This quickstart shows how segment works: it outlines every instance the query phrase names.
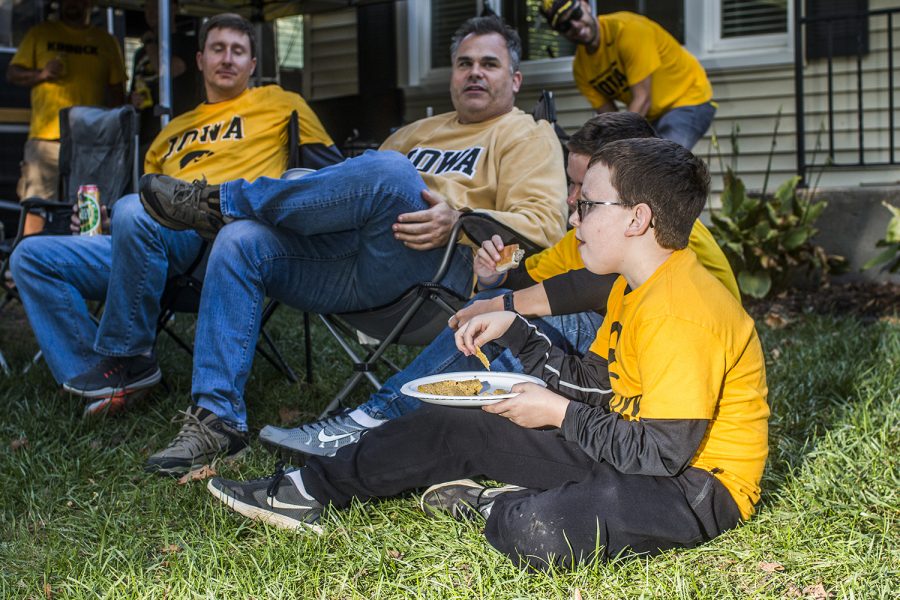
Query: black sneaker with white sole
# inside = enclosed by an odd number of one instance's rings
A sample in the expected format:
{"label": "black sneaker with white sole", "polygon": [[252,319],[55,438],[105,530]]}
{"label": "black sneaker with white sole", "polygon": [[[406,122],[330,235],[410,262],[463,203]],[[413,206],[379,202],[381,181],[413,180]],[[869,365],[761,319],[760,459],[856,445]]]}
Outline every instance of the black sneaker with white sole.
{"label": "black sneaker with white sole", "polygon": [[280,528],[292,530],[308,529],[322,534],[322,529],[318,524],[323,506],[319,502],[304,497],[292,481],[284,476],[291,470],[284,470],[283,463],[279,463],[274,474],[267,477],[241,482],[217,477],[210,479],[207,485],[208,490],[218,499],[237,513],[254,520],[265,522]]}
{"label": "black sneaker with white sole", "polygon": [[210,411],[198,406],[191,406],[172,420],[183,422],[180,431],[167,447],[150,456],[145,466],[146,471],[162,474],[175,475],[183,474],[211,463],[215,459],[221,457],[227,460],[239,458],[246,452],[249,441],[248,434],[234,428]]}
{"label": "black sneaker with white sole", "polygon": [[520,486],[508,485],[502,487],[492,488],[481,485],[470,479],[463,479],[434,485],[428,488],[423,494],[419,505],[427,515],[432,516],[439,512],[447,512],[457,520],[473,520],[479,515],[485,519],[489,517],[493,504],[497,497],[503,494],[524,489]]}
{"label": "black sneaker with white sole", "polygon": [[63,383],[62,388],[69,392],[83,397],[89,400],[93,399],[106,398],[118,393],[130,393],[155,386],[161,379],[161,371],[154,356],[146,356],[141,355],[132,357],[104,357],[97,365],[85,372]]}

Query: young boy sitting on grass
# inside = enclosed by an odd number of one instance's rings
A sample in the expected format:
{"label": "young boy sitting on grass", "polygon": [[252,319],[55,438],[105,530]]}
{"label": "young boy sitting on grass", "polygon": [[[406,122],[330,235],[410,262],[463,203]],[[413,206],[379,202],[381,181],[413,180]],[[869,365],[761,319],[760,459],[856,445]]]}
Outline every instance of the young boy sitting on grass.
{"label": "young boy sitting on grass", "polygon": [[[248,482],[211,479],[208,489],[229,507],[246,516],[284,527],[317,529],[323,505],[348,506],[352,498],[386,497],[431,485],[421,499],[426,512],[445,510],[457,517],[484,516],[488,543],[524,567],[573,566],[593,558],[611,558],[623,552],[651,554],[672,548],[697,546],[750,517],[760,494],[759,483],[767,454],[767,392],[762,351],[753,323],[736,298],[686,250],[691,228],[706,200],[710,176],[703,162],[674,142],[658,139],[630,139],[609,143],[592,157],[573,220],[584,265],[594,273],[620,273],[609,297],[607,314],[589,353],[583,358],[565,355],[523,317],[509,311],[477,315],[456,333],[457,346],[468,356],[490,341],[513,350],[529,373],[542,377],[548,388],[523,383],[512,388],[519,395],[479,410],[430,405],[372,430],[333,457],[311,457],[303,468]],[[515,485],[489,489],[466,478],[483,477]]]}

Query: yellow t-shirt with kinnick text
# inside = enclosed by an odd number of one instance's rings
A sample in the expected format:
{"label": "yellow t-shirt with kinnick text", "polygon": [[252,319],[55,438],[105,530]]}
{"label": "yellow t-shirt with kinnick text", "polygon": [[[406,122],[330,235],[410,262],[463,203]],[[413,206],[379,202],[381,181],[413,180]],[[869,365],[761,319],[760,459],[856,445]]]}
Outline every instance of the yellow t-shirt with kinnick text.
{"label": "yellow t-shirt with kinnick text", "polygon": [[27,32],[10,63],[28,69],[43,69],[52,59],[57,58],[63,63],[63,75],[58,79],[37,84],[31,88],[31,120],[28,139],[58,140],[60,136],[59,121],[59,110],[73,106],[104,106],[108,87],[124,83],[126,76],[122,54],[117,41],[102,29],[92,26],[83,29],[73,28],[58,21],[46,21],[35,26]]}

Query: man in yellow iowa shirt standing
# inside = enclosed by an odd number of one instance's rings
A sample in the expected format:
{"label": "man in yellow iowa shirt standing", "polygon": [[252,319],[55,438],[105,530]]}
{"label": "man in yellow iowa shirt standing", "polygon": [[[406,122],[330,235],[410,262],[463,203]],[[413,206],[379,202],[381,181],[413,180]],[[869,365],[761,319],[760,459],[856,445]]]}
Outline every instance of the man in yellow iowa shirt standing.
{"label": "man in yellow iowa shirt standing", "polygon": [[661,137],[674,141],[690,150],[709,128],[716,111],[712,98],[712,87],[701,64],[657,23],[641,15],[629,12],[618,12],[594,17],[587,0],[542,0],[541,10],[551,27],[570,41],[578,44],[573,64],[573,73],[576,85],[598,113],[617,110],[616,99],[626,105],[626,110],[640,114],[649,120]]}
{"label": "man in yellow iowa shirt standing", "polygon": [[117,40],[100,28],[90,25],[91,0],[62,0],[58,20],[41,22],[27,32],[7,70],[7,80],[16,85],[31,88],[31,120],[28,140],[25,145],[22,172],[17,191],[20,199],[35,196],[45,198],[55,197],[58,188],[59,128],[59,110],[78,105],[101,106],[117,106],[124,103],[125,66]]}

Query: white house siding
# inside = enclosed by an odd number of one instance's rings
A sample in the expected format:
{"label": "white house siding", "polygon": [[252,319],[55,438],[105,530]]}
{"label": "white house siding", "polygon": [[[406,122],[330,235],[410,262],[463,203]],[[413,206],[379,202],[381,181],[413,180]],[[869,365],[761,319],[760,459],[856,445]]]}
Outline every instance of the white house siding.
{"label": "white house siding", "polygon": [[303,92],[306,99],[315,100],[354,95],[358,94],[357,19],[355,8],[309,16],[304,20],[305,26],[304,48],[305,54],[304,84]]}
{"label": "white house siding", "polygon": [[[694,147],[695,152],[710,160],[715,191],[721,188],[720,159],[711,149],[710,138],[713,131],[718,134],[723,164],[731,164],[732,156],[729,135],[734,125],[740,126],[738,172],[750,188],[762,187],[778,111],[782,113],[771,170],[770,187],[793,175],[796,169],[795,106],[793,56],[789,56],[785,65],[709,72],[719,110],[710,133]],[[870,20],[869,53],[863,60],[865,158],[867,162],[886,162],[888,147],[887,18],[877,17]],[[836,153],[836,160],[857,161],[856,146],[857,112],[856,85],[856,58],[834,59],[835,147],[847,149]],[[516,105],[529,111],[542,87],[555,91],[559,123],[567,132],[577,129],[591,114],[590,107],[567,77],[562,83],[543,84],[527,76]],[[818,58],[804,68],[807,162],[812,162],[818,129],[827,119],[827,60]],[[811,184],[818,181],[819,187],[853,186],[861,184],[900,183],[900,169],[896,167],[835,168],[810,173]],[[409,88],[407,92],[406,119],[410,121],[424,116],[429,105],[437,112],[450,109],[449,97],[445,90]],[[900,88],[900,14],[894,16],[894,46],[895,88]],[[896,6],[896,2],[871,0],[870,9]],[[558,70],[571,73],[570,61],[560,61]],[[900,89],[894,92],[895,109],[900,109]],[[895,110],[895,127],[900,128],[900,110]],[[822,164],[824,152],[820,151],[815,159],[816,164]],[[824,147],[828,144],[824,131],[819,142]],[[899,128],[895,133],[895,146],[900,143]]]}

